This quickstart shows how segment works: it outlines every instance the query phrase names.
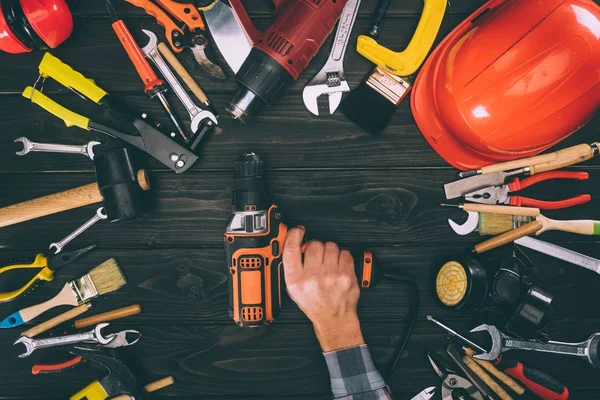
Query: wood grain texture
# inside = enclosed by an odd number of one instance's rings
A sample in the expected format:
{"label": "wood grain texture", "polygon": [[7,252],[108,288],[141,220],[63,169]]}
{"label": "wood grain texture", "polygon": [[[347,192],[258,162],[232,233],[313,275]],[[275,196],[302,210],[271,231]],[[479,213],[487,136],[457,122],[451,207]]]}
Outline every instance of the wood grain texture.
{"label": "wood grain texture", "polygon": [[[117,258],[129,282],[123,289],[98,299],[86,317],[135,303],[141,304],[144,312],[112,323],[115,329],[138,329],[144,334],[139,344],[118,351],[143,385],[172,374],[176,383],[151,395],[151,399],[309,400],[330,398],[326,367],[309,321],[289,299],[285,297],[282,315],[272,327],[241,331],[229,319],[222,233],[229,213],[233,161],[244,151],[258,151],[267,161],[271,199],[282,207],[288,225],[305,224],[310,237],[336,241],[352,250],[371,249],[387,272],[415,278],[421,289],[421,316],[398,369],[388,380],[396,399],[410,399],[427,386],[440,385],[424,354],[428,351],[443,351],[446,345],[444,333],[423,318],[429,313],[464,334],[476,324],[469,315],[441,308],[432,285],[438,268],[449,260],[457,258],[482,240],[476,234],[458,238],[447,225],[447,217],[464,222],[465,212],[440,208],[444,184],[456,179],[456,172],[432,151],[420,133],[410,112],[410,99],[404,100],[385,132],[377,138],[366,134],[339,113],[314,117],[303,107],[301,89],[324,64],[332,41],[331,37],[313,63],[273,106],[244,127],[223,116],[220,122],[222,130],[211,134],[205,144],[202,160],[183,176],[177,176],[153,160],[147,160],[155,210],[144,220],[116,225],[101,222],[77,239],[72,248],[96,242],[98,249],[57,272],[56,278],[15,302],[0,304],[0,319],[17,310],[46,300],[57,294],[65,282],[77,278],[111,256]],[[18,55],[0,55],[0,207],[93,182],[93,163],[81,156],[33,154],[18,158],[15,137],[26,136],[35,141],[80,144],[100,137],[69,127],[20,96],[22,89],[36,80],[41,53]],[[75,34],[53,53],[113,94],[168,127],[170,123],[159,104],[143,95],[140,81],[113,32],[102,1],[70,0],[75,14]],[[600,329],[596,300],[600,275],[525,249],[535,266],[531,281],[554,295],[554,314],[546,330],[554,340],[581,341]],[[11,345],[23,329],[0,330],[0,398],[8,400],[63,400],[105,373],[85,365],[56,375],[30,375],[33,363],[66,360],[65,351],[38,351],[26,360],[16,358],[23,348]],[[407,321],[410,295],[405,288],[390,281],[362,293],[358,312],[377,367],[385,371]],[[92,217],[96,207],[90,206],[0,229],[0,260],[29,259]],[[550,373],[568,385],[574,400],[600,397],[600,373],[578,359],[519,352],[519,360]],[[412,36],[422,8],[422,0],[393,1],[382,29],[382,44],[402,51]],[[527,196],[552,201],[584,192],[600,198],[600,159],[592,160],[574,168],[590,172],[589,182],[545,182],[523,192]],[[230,71],[226,82],[210,81],[197,67],[189,53],[177,56],[219,110],[224,110],[237,86]],[[46,82],[45,92],[65,106],[101,122],[107,122],[101,110],[53,82]],[[142,46],[145,42],[141,29],[151,29],[164,39],[164,32],[145,12],[118,0],[114,4]],[[542,238],[600,259],[598,239],[551,231]],[[467,16],[482,5],[484,0],[454,0],[448,8],[437,43]],[[351,88],[356,87],[372,67],[350,48],[344,65]],[[597,141],[600,136],[600,113],[577,133],[559,144],[556,149]],[[559,220],[599,218],[595,199],[590,204],[546,214]],[[273,8],[269,0],[246,0],[251,14],[260,28],[268,24]],[[363,0],[352,41],[370,25],[370,14],[378,0]],[[12,290],[30,276],[0,274],[0,290]],[[67,310],[59,306],[31,323],[36,324]],[[182,105],[169,95],[179,117],[189,123]],[[500,248],[484,256],[495,257],[511,249]],[[472,336],[481,346],[488,346],[485,336]],[[224,65],[218,52],[213,59]]]}

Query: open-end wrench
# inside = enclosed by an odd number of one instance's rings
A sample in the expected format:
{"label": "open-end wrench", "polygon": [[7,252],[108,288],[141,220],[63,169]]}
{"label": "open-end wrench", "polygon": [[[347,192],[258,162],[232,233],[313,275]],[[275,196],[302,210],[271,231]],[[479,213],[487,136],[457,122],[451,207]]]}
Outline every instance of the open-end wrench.
{"label": "open-end wrench", "polygon": [[98,325],[92,330],[87,332],[64,336],[40,339],[34,339],[24,336],[22,336],[14,342],[14,345],[21,343],[25,346],[26,352],[18,356],[21,358],[26,358],[36,350],[39,349],[59,346],[70,345],[85,342],[97,343],[103,345],[108,345],[118,336],[111,334],[104,336],[102,334],[102,330],[110,324],[108,323],[103,323]]}
{"label": "open-end wrench", "polygon": [[96,212],[96,213],[93,217],[78,228],[59,242],[53,243],[48,248],[55,251],[55,254],[59,254],[63,249],[67,245],[76,238],[92,226],[101,220],[107,219],[107,215],[104,207],[100,207]]}
{"label": "open-end wrench", "polygon": [[210,124],[218,125],[218,121],[215,115],[208,110],[197,107],[178,80],[162,56],[158,49],[158,41],[156,36],[152,31],[142,29],[142,31],[149,37],[150,41],[142,50],[143,54],[154,63],[188,112],[191,120],[191,131],[195,134],[198,130],[201,122],[208,119]]}
{"label": "open-end wrench", "polygon": [[96,141],[92,141],[84,145],[69,145],[46,143],[38,143],[32,141],[26,137],[19,137],[13,141],[23,143],[23,150],[16,152],[16,155],[22,156],[32,152],[48,152],[55,153],[78,154],[84,155],[92,160],[94,159],[93,147],[102,143]]}
{"label": "open-end wrench", "polygon": [[513,338],[506,335],[494,326],[483,324],[471,330],[471,332],[478,332],[485,331],[490,334],[492,341],[492,347],[490,351],[486,353],[474,355],[475,358],[490,361],[496,360],[502,353],[512,350],[539,351],[539,352],[559,354],[579,357],[585,359],[595,368],[600,369],[600,356],[598,353],[598,348],[600,344],[600,333],[596,333],[590,336],[589,340],[579,343],[573,343],[550,341],[543,343],[534,340],[528,341]]}
{"label": "open-end wrench", "polygon": [[345,77],[344,68],[344,58],[346,50],[361,1],[362,0],[349,0],[346,5],[340,18],[336,34],[330,55],[326,63],[322,69],[305,87],[303,93],[303,98],[306,108],[314,115],[319,115],[318,104],[318,98],[322,95],[327,94],[329,99],[329,108],[330,114],[334,114],[341,102],[343,93],[351,91]]}

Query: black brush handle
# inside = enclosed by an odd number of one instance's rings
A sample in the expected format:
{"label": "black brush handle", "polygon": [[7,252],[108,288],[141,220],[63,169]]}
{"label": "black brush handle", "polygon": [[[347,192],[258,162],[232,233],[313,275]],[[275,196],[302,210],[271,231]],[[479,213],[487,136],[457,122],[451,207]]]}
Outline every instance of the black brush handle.
{"label": "black brush handle", "polygon": [[379,36],[379,27],[383,21],[386,15],[392,0],[380,0],[377,5],[373,15],[373,23],[372,27],[369,32],[369,36],[373,37],[376,40]]}

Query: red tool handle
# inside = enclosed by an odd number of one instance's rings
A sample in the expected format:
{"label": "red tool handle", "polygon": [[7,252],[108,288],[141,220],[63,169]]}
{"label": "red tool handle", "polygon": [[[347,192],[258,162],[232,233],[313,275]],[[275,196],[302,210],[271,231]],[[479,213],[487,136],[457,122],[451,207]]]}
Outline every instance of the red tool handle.
{"label": "red tool handle", "polygon": [[32,374],[36,375],[41,373],[44,374],[60,372],[65,369],[73,367],[82,361],[82,356],[77,356],[70,360],[61,363],[51,364],[37,364],[32,367]]}
{"label": "red tool handle", "polygon": [[145,57],[128,29],[122,19],[112,24],[112,26],[138,73],[145,85],[144,93],[147,93],[158,86],[164,85],[164,81],[158,78],[158,77]]}
{"label": "red tool handle", "polygon": [[540,182],[550,180],[559,179],[585,180],[589,179],[589,174],[585,172],[557,171],[551,171],[549,172],[541,173],[524,179],[522,180],[518,178],[514,179],[508,186],[509,186],[510,191],[518,191],[534,185]]}
{"label": "red tool handle", "polygon": [[515,360],[505,360],[501,357],[496,361],[496,365],[503,368],[505,373],[521,382],[525,386],[533,393],[544,400],[567,400],[569,397],[569,392],[567,387],[555,378],[545,372],[529,367],[525,366],[521,363]]}
{"label": "red tool handle", "polygon": [[566,208],[578,205],[587,203],[591,201],[591,196],[587,194],[583,195],[579,195],[575,197],[564,200],[558,201],[546,201],[538,200],[520,196],[516,196],[510,197],[510,205],[515,206],[532,207],[541,209],[546,210],[553,210]]}

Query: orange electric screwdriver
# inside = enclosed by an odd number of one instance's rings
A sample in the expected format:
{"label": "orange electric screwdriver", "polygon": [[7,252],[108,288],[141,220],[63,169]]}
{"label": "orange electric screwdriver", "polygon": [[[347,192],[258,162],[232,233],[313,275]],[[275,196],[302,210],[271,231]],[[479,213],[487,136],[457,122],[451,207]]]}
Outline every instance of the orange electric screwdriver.
{"label": "orange electric screwdriver", "polygon": [[112,26],[119,39],[145,86],[144,91],[151,98],[157,97],[160,101],[180,135],[187,141],[189,138],[183,130],[166,98],[165,93],[167,90],[167,83],[158,77],[147,60],[128,29],[123,20],[119,18],[112,4],[111,0],[106,0],[106,7],[113,22]]}
{"label": "orange electric screwdriver", "polygon": [[[266,186],[263,161],[255,153],[245,153],[236,162],[233,188],[232,213],[227,226],[224,238],[228,267],[230,303],[230,315],[240,327],[256,327],[269,324],[277,318],[281,308],[284,289],[282,255],[287,231],[287,227],[282,221],[282,215],[277,206],[267,201]],[[353,254],[356,273],[361,287],[366,288],[375,286],[381,280],[383,273],[376,267],[372,252],[365,251],[359,254]]]}

